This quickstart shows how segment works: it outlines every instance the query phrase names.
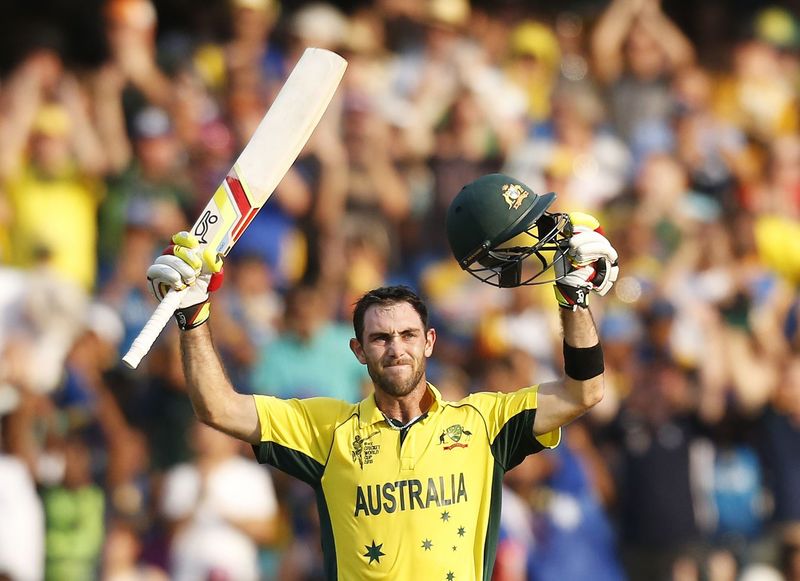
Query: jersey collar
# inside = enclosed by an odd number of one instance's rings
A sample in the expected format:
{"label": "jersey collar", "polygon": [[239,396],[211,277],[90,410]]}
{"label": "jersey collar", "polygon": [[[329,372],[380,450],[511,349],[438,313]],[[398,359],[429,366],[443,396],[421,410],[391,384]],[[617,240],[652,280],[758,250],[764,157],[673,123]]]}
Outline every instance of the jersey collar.
{"label": "jersey collar", "polygon": [[[379,423],[386,423],[383,413],[377,407],[373,393],[360,402],[358,407],[359,411],[359,423],[360,427],[364,427]],[[435,399],[427,412],[427,417],[430,417],[440,409],[442,404],[441,394],[431,383],[427,383],[428,389]]]}

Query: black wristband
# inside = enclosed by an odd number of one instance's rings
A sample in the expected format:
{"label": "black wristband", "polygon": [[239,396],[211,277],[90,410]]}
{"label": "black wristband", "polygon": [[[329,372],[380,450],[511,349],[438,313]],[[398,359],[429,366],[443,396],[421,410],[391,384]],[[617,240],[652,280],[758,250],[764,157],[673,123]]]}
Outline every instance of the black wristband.
{"label": "black wristband", "polygon": [[590,379],[602,374],[604,371],[604,361],[602,348],[600,343],[588,348],[578,348],[570,346],[565,340],[563,343],[564,365],[565,372],[567,376],[575,380],[582,381]]}

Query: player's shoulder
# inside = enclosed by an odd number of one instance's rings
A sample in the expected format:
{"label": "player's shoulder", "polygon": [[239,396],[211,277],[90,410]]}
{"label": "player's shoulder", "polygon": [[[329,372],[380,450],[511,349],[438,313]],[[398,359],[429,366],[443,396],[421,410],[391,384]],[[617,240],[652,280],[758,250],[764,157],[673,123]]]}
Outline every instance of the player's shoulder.
{"label": "player's shoulder", "polygon": [[481,391],[470,394],[458,402],[451,404],[455,406],[462,405],[468,405],[473,407],[482,412],[490,412],[499,405],[505,405],[512,401],[533,399],[535,402],[535,396],[538,389],[538,385],[519,389],[511,392],[489,391]]}
{"label": "player's shoulder", "polygon": [[345,401],[340,399],[328,397],[290,398],[282,398],[277,396],[257,394],[253,396],[257,405],[269,407],[278,406],[291,408],[298,411],[304,411],[309,413],[322,412],[335,415],[342,414],[350,414],[354,412],[358,404]]}
{"label": "player's shoulder", "polygon": [[480,410],[496,405],[497,401],[504,395],[502,392],[478,391],[480,392],[475,392],[465,397],[457,402],[454,402],[450,405],[457,406],[468,405],[476,408]]}
{"label": "player's shoulder", "polygon": [[340,399],[325,397],[313,397],[294,400],[289,400],[297,406],[299,411],[309,423],[321,426],[334,427],[338,426],[357,416],[358,404],[351,403]]}
{"label": "player's shoulder", "polygon": [[348,417],[354,414],[357,410],[358,404],[345,401],[340,399],[328,397],[314,397],[310,398],[305,398],[300,400],[307,409],[322,412],[330,415],[343,416]]}

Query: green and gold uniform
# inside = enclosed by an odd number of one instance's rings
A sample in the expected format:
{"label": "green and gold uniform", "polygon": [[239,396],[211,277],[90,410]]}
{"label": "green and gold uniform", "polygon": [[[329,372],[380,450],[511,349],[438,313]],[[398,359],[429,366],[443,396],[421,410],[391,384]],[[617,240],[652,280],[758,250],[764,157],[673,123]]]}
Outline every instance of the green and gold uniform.
{"label": "green and gold uniform", "polygon": [[498,534],[502,477],[506,471],[520,463],[527,455],[558,444],[559,430],[537,438],[532,435],[537,403],[536,386],[511,393],[478,393],[454,403],[444,401],[437,390],[428,384],[435,401],[428,412],[402,431],[391,425],[376,406],[372,395],[355,405],[327,398],[283,400],[267,396],[254,396],[260,420],[262,442],[254,447],[259,462],[270,464],[310,484],[316,492],[327,578],[331,580],[423,579],[448,581],[487,580],[491,577]]}

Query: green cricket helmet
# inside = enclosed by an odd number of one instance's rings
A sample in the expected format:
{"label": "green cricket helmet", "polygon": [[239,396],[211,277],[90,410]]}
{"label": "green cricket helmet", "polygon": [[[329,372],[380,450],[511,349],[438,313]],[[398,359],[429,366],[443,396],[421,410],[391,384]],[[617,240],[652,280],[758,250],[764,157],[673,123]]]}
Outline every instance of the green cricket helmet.
{"label": "green cricket helmet", "polygon": [[[554,282],[553,262],[566,252],[570,223],[566,214],[546,212],[557,196],[554,192],[538,195],[518,180],[503,174],[487,174],[464,186],[450,205],[446,218],[446,232],[452,252],[461,267],[483,282],[500,287],[513,287]],[[534,255],[539,263],[526,263],[523,267],[523,260]]]}

